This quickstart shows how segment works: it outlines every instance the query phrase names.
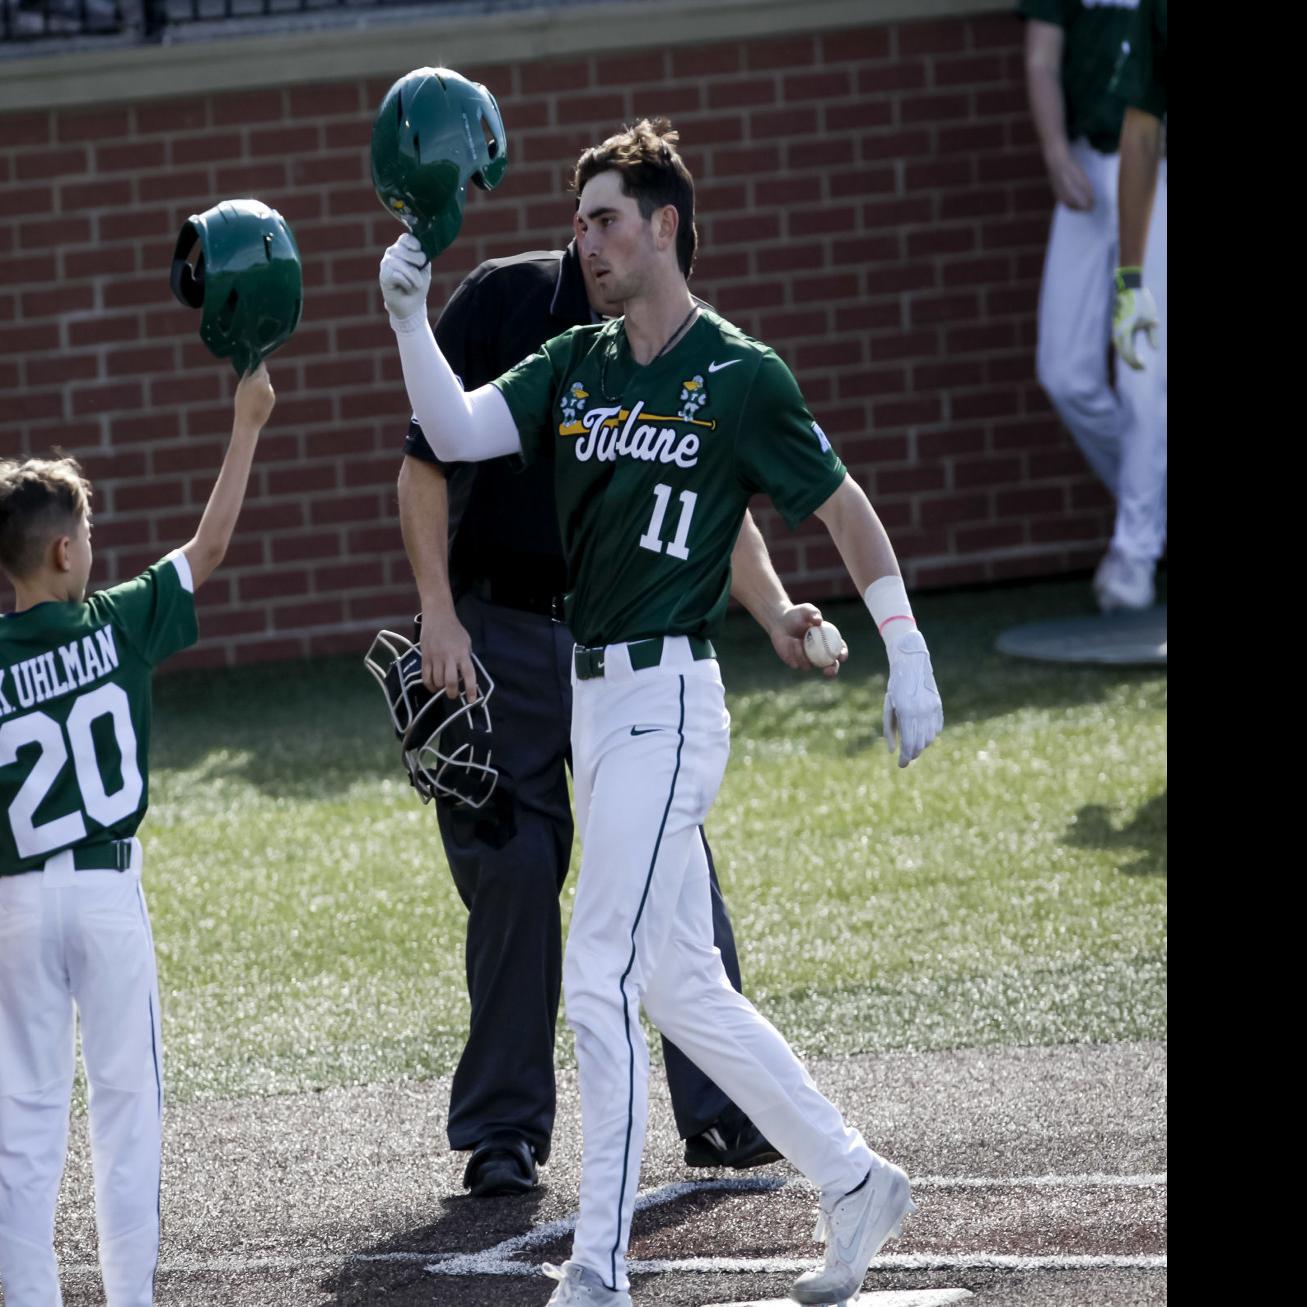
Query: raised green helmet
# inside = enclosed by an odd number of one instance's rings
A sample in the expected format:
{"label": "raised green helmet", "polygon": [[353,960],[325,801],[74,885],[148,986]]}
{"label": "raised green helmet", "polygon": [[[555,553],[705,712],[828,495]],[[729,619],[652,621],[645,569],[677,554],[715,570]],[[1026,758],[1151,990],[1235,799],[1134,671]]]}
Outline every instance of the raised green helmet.
{"label": "raised green helmet", "polygon": [[[254,199],[226,200],[201,214],[190,216],[179,234],[169,278],[174,296],[186,306],[203,309],[200,337],[217,358],[230,357],[239,376],[247,374],[291,336],[300,318],[303,298],[300,255],[290,227],[278,212]],[[198,241],[200,250],[194,265],[189,261]]]}
{"label": "raised green helmet", "polygon": [[501,181],[508,164],[507,142],[501,115],[494,97],[486,88],[449,69],[425,67],[414,70],[395,82],[384,97],[373,124],[371,151],[373,185],[384,208],[400,219],[419,240],[429,259],[435,259],[455,238],[461,225],[468,181],[489,192]]}

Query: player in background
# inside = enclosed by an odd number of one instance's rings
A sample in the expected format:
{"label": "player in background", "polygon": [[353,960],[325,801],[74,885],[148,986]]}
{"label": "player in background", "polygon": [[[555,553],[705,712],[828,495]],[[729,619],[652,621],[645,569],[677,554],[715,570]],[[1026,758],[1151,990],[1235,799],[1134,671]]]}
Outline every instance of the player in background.
{"label": "player in background", "polygon": [[[1111,84],[1138,0],[1087,3],[1083,0],[1019,0],[1019,12],[1027,21],[1025,51],[1028,98],[1056,203],[1046,255],[1038,312],[1037,372],[1042,385],[1091,467],[1116,500],[1112,540],[1096,571],[1093,589],[1102,610],[1148,608],[1154,601],[1154,571],[1164,547],[1166,527],[1166,418],[1164,366],[1144,372],[1117,367],[1114,384],[1109,372],[1115,270],[1118,265],[1118,151],[1124,103]],[[1158,207],[1148,231],[1146,263],[1164,282],[1166,257],[1165,175],[1162,171]]]}
{"label": "player in background", "polygon": [[744,1110],[764,1134],[820,1191],[826,1265],[798,1279],[791,1293],[799,1302],[832,1303],[858,1292],[870,1260],[913,1208],[905,1172],[873,1152],[817,1089],[783,1038],[728,982],[712,938],[707,862],[700,829],[720,785],[729,749],[729,714],[711,640],[726,610],[731,554],[751,494],[767,492],[792,527],[815,512],[827,527],[888,646],[890,673],[885,705],[886,738],[900,734],[900,766],[908,766],[942,729],[942,712],[924,639],[917,630],[891,544],[878,518],[807,409],[793,377],[775,353],[695,302],[687,286],[695,250],[693,183],[665,121],[641,123],[582,155],[575,174],[580,252],[605,303],[623,308],[621,319],[570,330],[490,385],[465,393],[437,346],[425,316],[431,269],[418,241],[407,233],[384,255],[380,277],[412,407],[437,455],[452,462],[510,455],[553,461],[559,518],[568,564],[567,620],[574,635],[572,733],[576,806],[584,853],[563,968],[567,1018],[576,1033],[584,1136],[580,1210],[571,1259],[551,1272],[559,1282],[550,1303],[629,1307],[625,1257],[643,1147],[648,1065],[640,1009]]}
{"label": "player in background", "polygon": [[[1165,306],[1166,302],[1166,260],[1145,265],[1148,233],[1155,222],[1166,227],[1164,129],[1167,111],[1167,0],[1141,0],[1131,27],[1128,48],[1112,86],[1126,104],[1120,139],[1119,201],[1119,265],[1115,276],[1114,343],[1119,357],[1132,368],[1161,367],[1163,396],[1166,388]],[[1156,361],[1138,347],[1137,335],[1144,332]]]}
{"label": "player in background", "polygon": [[194,594],[223,559],[242,503],[256,443],[276,398],[262,364],[236,387],[232,436],[218,477],[194,537],[134,579],[107,590],[85,594],[92,565],[90,487],[73,458],[0,462],[0,567],[15,590],[15,608],[0,619],[0,1275],[6,1307],[57,1307],[61,1299],[53,1236],[74,1075],[74,1010],[79,1023],[89,1092],[89,1118],[100,1261],[107,1307],[144,1307],[151,1303],[158,1252],[162,1087],[160,1018],[154,953],[142,887],[142,849],[135,833],[146,812],[153,667],[197,640]]}
{"label": "player in background", "polygon": [[[522,470],[512,458],[442,466],[414,420],[407,435],[397,491],[405,544],[421,597],[423,678],[431,691],[476,685],[469,652],[474,648],[495,682],[495,761],[502,777],[488,816],[437,804],[442,842],[455,884],[468,911],[467,968],[471,1015],[468,1039],[453,1078],[447,1129],[451,1149],[472,1149],[463,1184],[479,1197],[531,1189],[550,1151],[555,1109],[554,1038],[563,968],[559,898],[569,867],[574,828],[568,789],[572,635],[559,619],[566,575],[549,462]],[[481,264],[458,286],[434,328],[441,350],[467,389],[478,389],[570,327],[602,321],[573,240],[566,250],[534,251]],[[780,1160],[755,1126],[675,1046],[664,1041],[664,1057],[673,1109],[688,1165],[742,1169]],[[770,564],[761,533],[747,513],[732,563],[732,593],[767,631],[779,657],[794,669],[811,670],[801,636],[821,615],[812,604],[793,605]],[[714,938],[733,987],[742,987],[732,926],[708,850]]]}

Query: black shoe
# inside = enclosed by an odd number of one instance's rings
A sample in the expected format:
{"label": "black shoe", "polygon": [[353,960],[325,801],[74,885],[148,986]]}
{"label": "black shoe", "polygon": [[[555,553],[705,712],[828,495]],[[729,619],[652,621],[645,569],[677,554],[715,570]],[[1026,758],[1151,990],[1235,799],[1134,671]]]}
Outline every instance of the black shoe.
{"label": "black shoe", "polygon": [[692,1167],[721,1167],[735,1169],[747,1169],[783,1160],[781,1155],[761,1134],[752,1122],[737,1110],[727,1112],[706,1130],[686,1140],[685,1165]]}
{"label": "black shoe", "polygon": [[526,1140],[518,1138],[489,1141],[475,1149],[464,1173],[463,1186],[471,1190],[472,1196],[484,1197],[526,1193],[534,1188],[538,1180],[536,1161],[532,1147]]}

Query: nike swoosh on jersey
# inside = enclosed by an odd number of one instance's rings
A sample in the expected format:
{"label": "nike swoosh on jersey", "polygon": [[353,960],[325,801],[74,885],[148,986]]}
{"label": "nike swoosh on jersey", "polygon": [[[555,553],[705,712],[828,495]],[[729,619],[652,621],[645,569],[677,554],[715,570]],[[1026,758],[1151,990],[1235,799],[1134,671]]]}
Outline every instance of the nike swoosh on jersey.
{"label": "nike swoosh on jersey", "polygon": [[715,373],[742,361],[742,359],[737,358],[721,363],[713,362],[708,365],[708,373]]}
{"label": "nike swoosh on jersey", "polygon": [[633,736],[638,736],[659,731],[663,729],[659,727],[649,728],[642,728],[632,727],[630,733]]}

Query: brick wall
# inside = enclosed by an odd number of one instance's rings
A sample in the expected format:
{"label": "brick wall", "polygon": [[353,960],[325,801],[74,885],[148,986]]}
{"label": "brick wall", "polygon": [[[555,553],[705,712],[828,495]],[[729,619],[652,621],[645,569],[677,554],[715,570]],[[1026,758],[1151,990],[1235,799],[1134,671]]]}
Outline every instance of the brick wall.
{"label": "brick wall", "polygon": [[[570,209],[564,183],[577,152],[635,115],[672,116],[698,185],[702,249],[694,289],[789,360],[816,415],[888,524],[912,585],[926,587],[1069,570],[1091,564],[1110,531],[1110,505],[1054,418],[1033,376],[1034,314],[1050,201],[1024,103],[1018,21],[1001,14],[462,69],[496,91],[510,136],[511,168],[493,196],[473,194],[460,238],[440,261],[430,301],[435,307],[482,258],[565,243]],[[204,642],[192,662],[232,662],[361,649],[376,626],[405,620],[416,601],[398,530],[394,486],[408,408],[374,276],[381,251],[400,231],[371,193],[367,149],[372,115],[390,78],[0,116],[0,454],[44,454],[56,443],[81,458],[96,484],[97,583],[129,576],[192,533],[224,450],[235,375],[198,342],[198,315],[173,302],[166,284],[175,234],[188,214],[248,193],[278,208],[293,225],[305,263],[305,313],[296,337],[269,361],[279,402],[258,454],[249,497],[228,560],[200,596]],[[761,502],[759,516],[779,569],[797,598],[848,593],[833,546],[814,522],[792,535]]]}

